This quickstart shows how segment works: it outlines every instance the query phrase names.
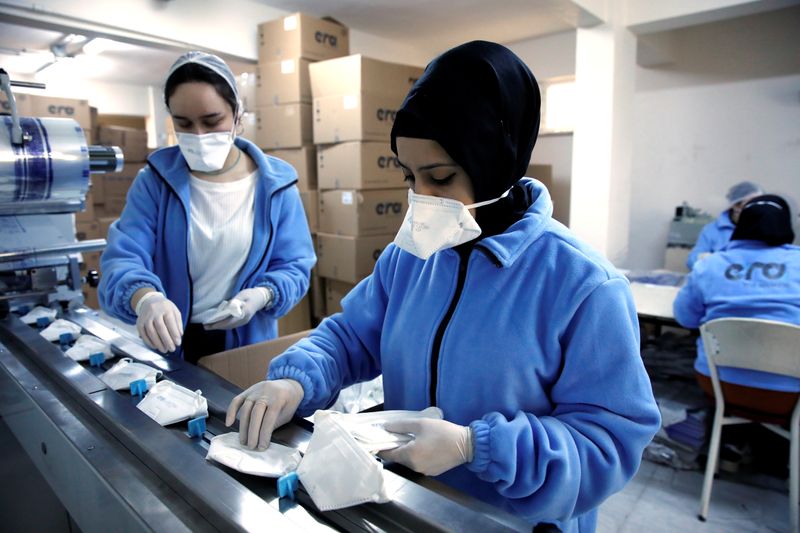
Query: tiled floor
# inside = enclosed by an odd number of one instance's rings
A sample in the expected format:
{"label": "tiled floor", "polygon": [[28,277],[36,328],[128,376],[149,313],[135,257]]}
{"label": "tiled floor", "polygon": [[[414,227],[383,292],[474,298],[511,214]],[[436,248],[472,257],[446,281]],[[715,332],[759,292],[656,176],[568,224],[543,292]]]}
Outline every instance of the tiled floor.
{"label": "tiled floor", "polygon": [[714,480],[708,519],[704,524],[697,519],[703,477],[702,472],[678,470],[644,461],[637,476],[629,483],[623,491],[611,497],[600,508],[597,532],[602,533],[630,532],[667,533],[710,532],[721,533],[744,532],[789,532],[788,497],[785,492],[764,489],[722,479]]}

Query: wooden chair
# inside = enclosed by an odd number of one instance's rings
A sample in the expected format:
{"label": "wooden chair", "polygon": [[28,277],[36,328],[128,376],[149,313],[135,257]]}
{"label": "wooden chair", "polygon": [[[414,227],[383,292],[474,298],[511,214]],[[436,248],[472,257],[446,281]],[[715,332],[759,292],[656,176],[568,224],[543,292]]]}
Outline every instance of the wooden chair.
{"label": "wooden chair", "polygon": [[777,425],[765,423],[738,416],[725,416],[725,403],[717,367],[731,367],[755,370],[800,378],[800,326],[760,319],[722,318],[705,323],[700,328],[716,401],[715,412],[701,499],[699,519],[704,522],[708,513],[711,491],[718,460],[722,427],[726,425],[757,422],[790,441],[790,492],[789,496],[791,531],[797,533],[800,521],[799,497],[800,465],[800,431],[798,424],[800,417],[800,400],[796,403],[791,418],[789,431]]}

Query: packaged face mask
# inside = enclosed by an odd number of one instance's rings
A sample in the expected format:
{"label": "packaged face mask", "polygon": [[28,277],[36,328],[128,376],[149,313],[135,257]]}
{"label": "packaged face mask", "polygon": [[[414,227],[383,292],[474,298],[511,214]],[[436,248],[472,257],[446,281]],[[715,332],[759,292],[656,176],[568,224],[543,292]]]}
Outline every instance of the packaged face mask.
{"label": "packaged face mask", "polygon": [[199,390],[193,392],[173,382],[165,380],[157,383],[136,407],[163,426],[202,416],[208,416],[207,401]]}
{"label": "packaged face mask", "polygon": [[344,414],[340,417],[342,425],[346,428],[364,450],[370,453],[375,453],[396,448],[412,440],[412,435],[389,432],[384,428],[385,424],[392,421],[424,418],[443,419],[443,411],[437,407],[429,407],[421,411],[394,410],[366,413]]}
{"label": "packaged face mask", "polygon": [[297,470],[298,477],[316,505],[322,511],[338,509],[369,502],[382,503],[389,501],[384,484],[382,463],[363,449],[341,422],[341,414],[329,411],[317,411],[314,416],[315,427],[306,452]]}
{"label": "packaged face mask", "polygon": [[35,308],[20,318],[22,322],[28,325],[32,325],[36,324],[39,318],[46,318],[50,321],[54,320],[58,312],[54,309],[40,306],[36,306]]}
{"label": "packaged face mask", "polygon": [[131,382],[143,379],[148,383],[148,390],[152,389],[155,385],[162,372],[149,366],[139,363],[134,362],[129,358],[124,358],[99,377],[102,381],[113,390],[121,390],[129,388]]}
{"label": "packaged face mask", "polygon": [[244,315],[243,307],[245,303],[235,298],[228,301],[223,301],[217,308],[213,314],[203,321],[203,324],[212,324],[231,317],[237,319],[242,318]]}
{"label": "packaged face mask", "polygon": [[211,439],[206,459],[215,461],[240,472],[264,477],[277,478],[296,470],[301,460],[300,451],[272,442],[265,451],[257,451],[246,448],[240,444],[238,432],[232,432],[226,434],[218,435]]}
{"label": "packaged face mask", "polygon": [[73,339],[77,339],[81,333],[81,327],[74,323],[61,319],[57,319],[46,328],[39,333],[47,340],[51,342],[58,342],[62,334],[69,333]]}
{"label": "packaged face mask", "polygon": [[109,344],[101,339],[92,335],[84,334],[79,337],[73,346],[66,350],[65,355],[76,361],[85,361],[89,360],[90,356],[97,353],[102,353],[104,361],[114,357]]}

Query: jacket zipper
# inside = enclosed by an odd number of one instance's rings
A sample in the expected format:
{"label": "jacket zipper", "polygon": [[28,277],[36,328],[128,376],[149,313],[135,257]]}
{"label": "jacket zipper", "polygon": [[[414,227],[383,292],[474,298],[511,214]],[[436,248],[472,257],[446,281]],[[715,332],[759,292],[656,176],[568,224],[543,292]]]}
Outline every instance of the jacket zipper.
{"label": "jacket zipper", "polygon": [[464,286],[469,260],[469,255],[464,259],[461,258],[459,253],[459,265],[457,283],[455,293],[448,309],[436,332],[432,348],[430,366],[431,364],[431,376],[429,388],[429,406],[436,406],[436,396],[438,381],[438,364],[440,357],[440,349],[444,334],[454,313]]}

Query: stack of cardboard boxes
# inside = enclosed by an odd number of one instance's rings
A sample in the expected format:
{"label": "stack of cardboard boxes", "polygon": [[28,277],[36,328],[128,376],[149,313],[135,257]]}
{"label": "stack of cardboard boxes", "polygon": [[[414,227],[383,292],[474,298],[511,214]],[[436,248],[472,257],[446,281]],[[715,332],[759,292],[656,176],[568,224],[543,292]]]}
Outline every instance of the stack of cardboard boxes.
{"label": "stack of cardboard boxes", "polygon": [[341,310],[340,299],[359,281],[370,274],[383,248],[392,241],[403,220],[407,207],[407,187],[403,182],[400,166],[390,147],[390,134],[396,112],[410,88],[423,72],[422,68],[379,61],[358,54],[310,64],[310,76],[314,115],[313,135],[317,150],[317,175],[319,191],[319,221],[317,241],[318,273],[324,279],[327,316]]}
{"label": "stack of cardboard boxes", "polygon": [[[94,124],[92,130],[95,144],[117,146],[122,150],[125,162],[120,173],[92,174],[90,191],[87,197],[85,210],[76,214],[76,236],[79,240],[103,238],[107,237],[109,227],[120,215],[124,207],[127,193],[138,171],[144,166],[149,151],[147,147],[147,135],[145,129],[106,124],[99,125]],[[83,253],[83,275],[92,269],[101,274],[99,263],[101,252]],[[99,308],[96,288],[85,286],[83,291],[86,304],[91,307]],[[94,119],[99,120],[95,113]]]}
{"label": "stack of cardboard boxes", "polygon": [[[259,59],[256,78],[256,144],[266,152],[288,162],[298,171],[298,186],[312,234],[316,234],[318,208],[316,150],[312,142],[312,105],[309,66],[313,62],[347,55],[349,51],[349,33],[347,28],[333,21],[319,19],[301,13],[297,13],[259,25]],[[314,268],[308,297],[301,301],[292,312],[279,321],[279,334],[284,335],[309,328],[312,324],[312,316],[318,319],[324,317],[324,290]]]}

